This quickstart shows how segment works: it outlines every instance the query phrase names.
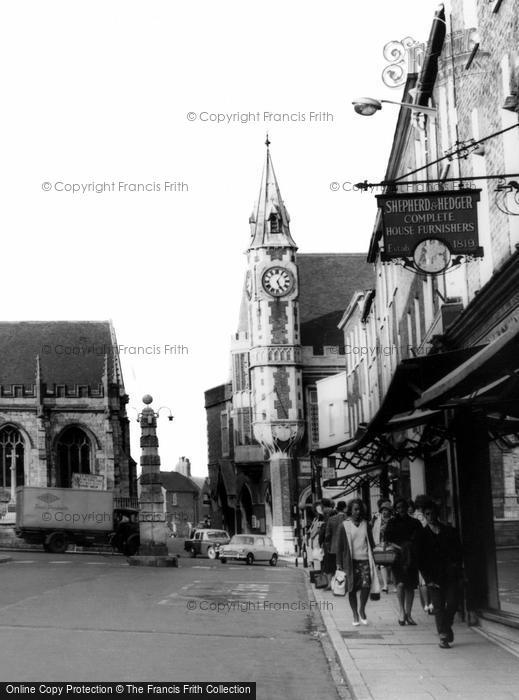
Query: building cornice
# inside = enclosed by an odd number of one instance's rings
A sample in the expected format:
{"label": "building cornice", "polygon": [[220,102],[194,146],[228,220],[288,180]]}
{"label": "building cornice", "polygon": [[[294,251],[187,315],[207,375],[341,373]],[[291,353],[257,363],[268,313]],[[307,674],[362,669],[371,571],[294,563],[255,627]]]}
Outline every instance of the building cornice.
{"label": "building cornice", "polygon": [[490,333],[506,320],[510,313],[519,308],[519,249],[517,249],[501,266],[490,279],[479,291],[456,320],[445,332],[445,339],[449,347],[463,347],[469,345],[479,344],[485,341]]}

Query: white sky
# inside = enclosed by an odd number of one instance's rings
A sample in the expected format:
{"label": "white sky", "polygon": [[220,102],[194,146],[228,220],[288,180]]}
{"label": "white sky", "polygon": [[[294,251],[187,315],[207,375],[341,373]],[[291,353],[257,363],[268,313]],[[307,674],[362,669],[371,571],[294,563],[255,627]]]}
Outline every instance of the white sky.
{"label": "white sky", "polygon": [[[369,119],[354,114],[350,101],[360,95],[399,100],[402,91],[385,88],[381,78],[384,44],[408,36],[426,42],[437,2],[429,0],[373,0],[365,2],[289,0],[199,0],[192,2],[141,0],[11,1],[0,8],[0,54],[3,67],[1,218],[3,240],[1,280],[2,320],[113,319],[120,344],[160,346],[161,355],[121,356],[130,405],[140,407],[143,393],[152,393],[155,407],[170,406],[176,421],[158,421],[163,469],[172,469],[180,455],[190,456],[195,476],[206,474],[207,458],[204,391],[228,379],[229,339],[236,326],[249,233],[248,218],[258,191],[268,128],[275,169],[291,219],[292,234],[301,252],[359,252],[367,249],[376,210],[372,194],[330,191],[328,183],[383,178],[398,108],[389,106]],[[248,123],[217,124],[186,120],[187,112],[330,112],[334,122]],[[189,192],[115,192],[76,194],[54,191],[55,183],[112,183],[186,182]],[[189,354],[164,356],[165,344],[188,346]],[[138,425],[132,420],[133,456],[139,461]],[[51,182],[51,192],[42,191],[42,182]]]}

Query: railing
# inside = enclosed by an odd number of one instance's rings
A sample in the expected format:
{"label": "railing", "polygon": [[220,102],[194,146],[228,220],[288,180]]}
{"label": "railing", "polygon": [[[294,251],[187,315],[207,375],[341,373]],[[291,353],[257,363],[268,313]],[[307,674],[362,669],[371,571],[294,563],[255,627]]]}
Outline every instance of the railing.
{"label": "railing", "polygon": [[139,509],[139,501],[137,497],[114,497],[113,502],[114,500],[114,508],[132,508]]}

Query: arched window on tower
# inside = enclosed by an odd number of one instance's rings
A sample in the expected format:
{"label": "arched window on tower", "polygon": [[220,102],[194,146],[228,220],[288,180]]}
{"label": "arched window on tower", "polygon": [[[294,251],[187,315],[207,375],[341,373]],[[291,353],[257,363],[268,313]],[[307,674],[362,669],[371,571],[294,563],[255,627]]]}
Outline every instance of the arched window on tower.
{"label": "arched window on tower", "polygon": [[277,234],[282,232],[282,225],[281,218],[279,214],[272,212],[269,217],[270,229],[270,233]]}
{"label": "arched window on tower", "polygon": [[14,491],[14,487],[24,485],[24,441],[19,431],[15,428],[11,426],[7,426],[0,431],[0,487],[6,489],[11,489]]}
{"label": "arched window on tower", "polygon": [[61,435],[57,444],[57,487],[70,488],[72,481],[72,474],[77,473],[90,473],[91,453],[91,446],[90,441],[85,432],[77,427],[72,427],[65,430]]}

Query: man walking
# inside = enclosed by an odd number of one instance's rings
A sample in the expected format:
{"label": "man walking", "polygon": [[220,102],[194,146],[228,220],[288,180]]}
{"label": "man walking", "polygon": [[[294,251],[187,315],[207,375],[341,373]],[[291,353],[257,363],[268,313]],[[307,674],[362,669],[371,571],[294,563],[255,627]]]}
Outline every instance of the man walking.
{"label": "man walking", "polygon": [[417,534],[416,545],[419,567],[429,590],[438,633],[440,637],[440,648],[449,649],[454,637],[452,626],[458,603],[458,589],[461,576],[461,547],[456,530],[449,525],[441,523],[438,518],[438,506],[431,501],[425,504],[423,508],[426,524]]}
{"label": "man walking", "polygon": [[338,549],[339,531],[342,524],[346,517],[345,513],[346,507],[346,503],[343,501],[338,501],[336,508],[336,513],[329,518],[326,524],[325,535],[324,539],[325,549],[330,555],[330,563],[334,573],[336,569],[336,556]]}

